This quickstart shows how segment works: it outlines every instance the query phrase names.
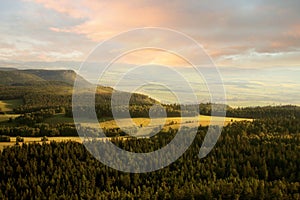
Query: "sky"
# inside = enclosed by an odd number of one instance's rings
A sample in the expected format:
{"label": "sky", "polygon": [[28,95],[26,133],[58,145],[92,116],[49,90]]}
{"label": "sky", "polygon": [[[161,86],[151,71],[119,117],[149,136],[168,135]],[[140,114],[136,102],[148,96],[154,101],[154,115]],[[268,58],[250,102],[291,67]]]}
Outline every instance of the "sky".
{"label": "sky", "polygon": [[[216,0],[202,1],[194,0],[180,1],[176,0],[172,1],[162,0],[157,1],[139,0],[126,1],[118,0],[105,1],[93,0],[2,0],[0,8],[0,67],[39,68],[72,68],[76,70],[98,44],[125,31],[137,28],[148,27],[160,27],[172,29],[181,32],[194,39],[202,45],[208,55],[219,68],[224,81],[228,96],[232,99],[236,99],[234,105],[242,105],[243,99],[249,99],[249,94],[253,95],[252,104],[265,104],[285,102],[295,104],[300,104],[298,95],[300,68],[300,0],[255,0],[251,1],[241,0],[230,0],[226,1]],[[183,67],[183,63],[164,54],[158,55],[152,52],[141,52],[122,60],[121,64],[130,64],[137,61],[149,62],[143,58],[148,56],[150,60],[173,66]],[[283,99],[278,101],[284,92],[289,92]],[[181,45],[176,41],[172,41],[169,45]],[[128,39],[128,43],[136,41],[134,37]]]}

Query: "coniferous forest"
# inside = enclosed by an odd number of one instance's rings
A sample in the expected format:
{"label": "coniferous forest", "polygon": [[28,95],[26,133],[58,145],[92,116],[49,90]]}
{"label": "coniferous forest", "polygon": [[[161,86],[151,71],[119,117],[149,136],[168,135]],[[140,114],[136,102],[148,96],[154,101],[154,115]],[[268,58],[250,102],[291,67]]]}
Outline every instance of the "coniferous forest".
{"label": "coniferous forest", "polygon": [[[203,138],[206,132],[207,127],[200,127],[194,143],[182,157],[168,167],[150,173],[138,174],[120,172],[103,165],[92,156],[81,143],[70,142],[43,144],[25,144],[4,149],[1,153],[0,160],[1,165],[0,172],[0,199],[130,199],[299,199],[300,179],[300,136],[299,132],[269,132],[268,128],[275,129],[277,121],[265,123],[258,121],[253,122],[235,122],[225,127],[214,149],[204,159],[199,159],[198,154]],[[163,133],[151,139],[114,140],[115,144],[127,150],[138,152],[148,152],[165,145],[171,140],[175,133],[170,132],[169,134]]]}

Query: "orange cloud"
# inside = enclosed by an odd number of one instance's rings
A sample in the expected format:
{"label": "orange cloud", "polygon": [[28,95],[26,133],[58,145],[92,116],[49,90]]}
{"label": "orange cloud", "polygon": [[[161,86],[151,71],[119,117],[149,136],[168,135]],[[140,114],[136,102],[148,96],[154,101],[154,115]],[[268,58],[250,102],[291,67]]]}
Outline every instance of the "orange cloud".
{"label": "orange cloud", "polygon": [[[242,60],[238,65],[254,65],[264,66],[266,62],[269,65],[286,62],[290,64],[300,63],[299,57],[294,56],[300,48],[300,30],[299,21],[300,17],[298,9],[300,4],[300,1],[274,1],[271,5],[269,1],[221,1],[217,0],[203,1],[182,1],[178,0],[172,1],[151,1],[133,0],[129,2],[120,0],[103,1],[95,0],[26,0],[43,6],[42,10],[46,8],[51,10],[51,12],[45,12],[44,18],[52,18],[51,14],[56,12],[64,14],[55,16],[53,22],[49,24],[45,24],[39,23],[43,29],[49,31],[34,37],[45,37],[45,40],[52,40],[51,43],[59,44],[60,40],[69,41],[70,45],[60,45],[63,47],[71,48],[76,45],[76,50],[87,49],[86,43],[89,41],[91,46],[99,42],[107,39],[121,32],[136,28],[154,26],[171,28],[186,33],[203,45],[211,57],[222,65],[235,65],[237,60]],[[172,63],[175,65],[185,64],[165,54],[158,55],[154,54],[150,60],[159,60],[166,63]],[[248,54],[249,49],[254,49],[259,54]],[[130,38],[127,42],[133,42],[135,38]],[[30,34],[32,30],[28,28],[27,34]],[[252,60],[250,64],[247,64],[247,59]],[[172,41],[173,44],[179,44],[178,41]],[[275,59],[269,55],[276,55]],[[61,16],[62,20],[57,22]],[[72,35],[73,39],[69,39]]]}
{"label": "orange cloud", "polygon": [[115,62],[120,63],[124,63],[136,65],[146,65],[151,64],[169,66],[175,66],[173,67],[180,66],[192,66],[186,60],[170,52],[165,51],[161,50],[151,49],[146,49],[142,50],[134,51],[124,55]]}

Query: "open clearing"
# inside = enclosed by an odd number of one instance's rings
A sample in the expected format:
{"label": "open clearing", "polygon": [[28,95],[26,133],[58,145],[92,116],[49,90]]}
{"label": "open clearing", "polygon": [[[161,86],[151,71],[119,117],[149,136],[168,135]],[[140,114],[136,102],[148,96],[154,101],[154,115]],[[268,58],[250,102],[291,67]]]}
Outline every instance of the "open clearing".
{"label": "open clearing", "polygon": [[[82,140],[78,137],[48,137],[48,139],[47,143],[50,143],[52,141],[60,142],[67,141],[71,141],[80,142],[81,144]],[[23,137],[24,139],[24,143],[28,144],[29,143],[42,143],[41,141],[41,137]],[[10,137],[11,142],[0,142],[0,151],[6,146],[12,146],[16,144],[16,137]],[[21,145],[24,144],[20,142],[19,144]]]}
{"label": "open clearing", "polygon": [[17,114],[6,114],[2,115],[1,113],[0,118],[0,122],[4,122],[9,120],[11,117],[13,119],[21,115]]}
{"label": "open clearing", "polygon": [[18,107],[19,106],[23,104],[23,103],[22,99],[15,99],[13,100],[0,100],[0,122],[4,122],[9,120],[11,118],[13,119],[19,116],[19,114],[9,114],[6,112],[10,112],[14,110],[13,109]]}
{"label": "open clearing", "polygon": [[[165,124],[164,128],[171,128],[175,129],[179,127],[180,123],[182,123],[182,126],[188,126],[195,125],[195,122],[197,122],[197,117],[188,117],[184,118],[176,117],[168,118],[164,121],[164,119],[155,119],[159,122],[162,122],[162,124]],[[224,121],[222,117],[217,117],[205,116],[201,115],[198,119],[200,125],[205,126],[209,125],[212,119],[212,125],[219,125],[223,124],[226,125],[232,122],[237,121],[242,121],[246,120],[248,121],[252,121],[252,119],[240,118],[234,118],[226,117]],[[133,118],[132,120],[135,124],[135,126],[141,127],[149,127],[153,126],[153,124],[149,118]],[[81,143],[83,141],[78,137],[48,137],[47,144],[51,141],[61,142],[64,141],[73,141]],[[102,128],[117,128],[119,127],[114,120],[110,120],[99,123]],[[24,143],[41,143],[41,137],[24,137]],[[15,145],[16,141],[16,137],[11,137],[11,142],[0,142],[0,151],[6,146],[11,146]],[[57,123],[62,118],[68,122],[72,122],[73,118],[67,118],[61,115],[58,115],[48,120],[52,120],[52,123]],[[126,125],[128,123],[128,119],[123,119],[119,122],[125,127],[131,127],[130,123]],[[94,127],[99,127],[95,123]],[[90,123],[89,126],[93,127]],[[23,143],[19,143],[20,145]]]}
{"label": "open clearing", "polygon": [[[63,136],[61,137],[47,137],[48,139],[49,140],[45,142],[48,143],[55,141],[56,142],[64,142],[71,141],[81,143],[84,141],[79,137],[73,136],[67,137],[63,137]],[[24,141],[25,142],[19,142],[19,145],[21,145],[25,143],[28,144],[33,143],[37,143],[42,144],[43,142],[41,141],[42,137],[23,137]],[[0,151],[1,151],[7,146],[14,146],[16,143],[16,137],[10,137],[10,142],[0,142]],[[129,138],[120,136],[119,137],[115,137],[97,138],[93,138],[95,139],[103,141],[110,140],[114,138],[127,139]],[[86,141],[86,138],[83,139]],[[89,140],[88,138],[87,140]]]}
{"label": "open clearing", "polygon": [[13,110],[13,109],[18,107],[19,106],[23,104],[23,103],[22,99],[15,99],[13,100],[1,100],[0,103],[0,111],[3,112],[9,112]]}
{"label": "open clearing", "polygon": [[[214,117],[209,116],[199,115],[199,117],[183,117],[185,118],[177,117],[172,117],[165,119],[167,120],[160,118],[155,120],[159,122],[166,125],[164,126],[167,127],[178,128],[181,123],[184,126],[189,126],[189,124],[193,124],[193,123],[198,121],[199,123],[198,124],[202,126],[212,125],[226,125],[232,122],[237,121],[252,121],[252,119],[242,118],[234,118],[228,117],[222,118],[224,117],[212,116]],[[148,118],[132,118],[133,125],[146,127],[147,126],[148,126],[152,119]],[[119,127],[116,122],[115,120],[110,120],[102,122],[101,121],[100,126],[103,128],[117,128]],[[121,126],[126,127],[126,123],[129,126],[133,126],[131,125],[132,123],[126,119],[120,119],[118,124],[123,125]]]}

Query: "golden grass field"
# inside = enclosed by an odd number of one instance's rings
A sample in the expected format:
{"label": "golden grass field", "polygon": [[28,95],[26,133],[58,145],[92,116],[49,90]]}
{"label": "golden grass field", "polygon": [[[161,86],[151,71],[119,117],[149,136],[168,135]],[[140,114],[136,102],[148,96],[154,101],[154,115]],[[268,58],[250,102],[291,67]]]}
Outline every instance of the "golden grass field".
{"label": "golden grass field", "polygon": [[[243,121],[245,120],[250,121],[253,119],[241,118],[236,118],[226,117],[224,118],[216,116],[213,117],[209,116],[200,115],[199,117],[187,117],[183,118],[179,117],[171,117],[166,119],[165,122],[165,126],[163,127],[170,127],[174,128],[179,127],[180,123],[184,126],[188,126],[193,123],[198,121],[199,123],[198,124],[203,126],[212,125],[226,125],[234,121]],[[132,120],[135,125],[140,126],[146,127],[150,123],[151,119],[149,118],[133,118]],[[100,126],[103,128],[115,128],[119,127],[115,121],[113,120],[110,120],[102,122],[101,121]],[[126,126],[127,119],[122,120],[121,118],[120,123]],[[157,120],[162,122],[165,120],[161,119]]]}
{"label": "golden grass field", "polygon": [[[197,118],[191,117],[182,118],[178,117],[173,117],[165,119],[165,123],[164,129],[171,128],[175,129],[179,127],[180,123],[184,126],[196,125],[193,123],[197,122]],[[222,125],[222,124],[226,125],[232,122],[237,121],[244,121],[242,120],[252,121],[252,119],[240,118],[234,118],[226,117],[224,121],[222,117],[213,117],[212,125]],[[79,137],[48,137],[47,144],[51,141],[61,142],[64,141],[68,141],[83,142]],[[148,124],[151,128],[150,119],[148,118],[134,118],[132,119],[136,126],[148,127]],[[102,128],[117,128],[119,127],[114,120],[110,120],[99,123]],[[210,124],[212,117],[210,116],[204,116],[202,115],[198,117],[199,125],[206,126]],[[41,143],[41,137],[24,137],[24,143]],[[6,146],[11,146],[15,145],[16,141],[16,137],[11,137],[11,142],[0,142],[0,151]],[[58,120],[63,118],[68,121],[73,119],[67,119],[60,115],[52,122],[54,123]],[[126,127],[125,123],[129,122],[125,119],[120,123],[124,123],[122,127]],[[86,126],[98,127],[97,123],[93,125],[91,124],[86,124]],[[164,122],[164,119],[156,119],[161,122]],[[132,126],[131,124],[128,124],[128,128]],[[23,143],[18,143],[21,144]]]}
{"label": "golden grass field", "polygon": [[[48,139],[47,143],[50,143],[52,141],[60,142],[67,141],[71,141],[80,142],[81,144],[82,140],[78,137],[48,137]],[[24,139],[24,143],[28,144],[31,143],[42,143],[41,141],[41,137],[23,137]],[[9,142],[0,142],[0,151],[6,146],[12,146],[16,144],[16,137],[10,137],[11,141]],[[22,143],[18,143],[21,145],[22,145]]]}
{"label": "golden grass field", "polygon": [[14,118],[13,119],[21,115],[17,114],[3,114],[5,115],[0,115],[0,122],[4,122],[9,120],[10,118]]}

